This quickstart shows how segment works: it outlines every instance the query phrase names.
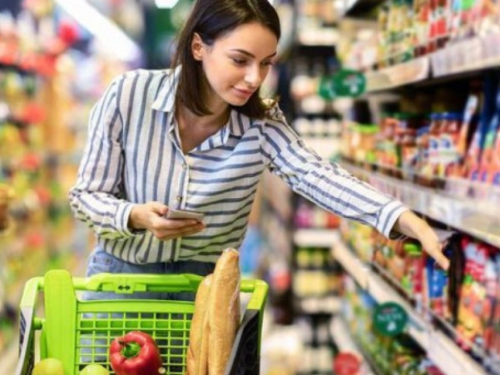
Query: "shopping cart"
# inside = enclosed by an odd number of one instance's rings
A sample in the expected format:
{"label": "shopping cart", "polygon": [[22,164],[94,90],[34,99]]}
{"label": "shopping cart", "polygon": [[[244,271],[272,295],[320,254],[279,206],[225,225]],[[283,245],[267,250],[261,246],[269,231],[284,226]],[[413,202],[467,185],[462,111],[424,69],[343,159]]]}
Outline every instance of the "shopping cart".
{"label": "shopping cart", "polygon": [[[88,278],[72,278],[68,272],[63,270],[51,270],[43,277],[33,278],[26,284],[20,306],[20,356],[15,375],[31,375],[35,360],[35,348],[42,358],[56,358],[62,361],[66,375],[77,375],[88,363],[97,363],[106,367],[113,374],[106,352],[112,340],[134,330],[139,330],[150,334],[157,342],[168,375],[183,375],[185,371],[189,333],[194,306],[194,302],[130,299],[81,301],[78,297],[79,291],[100,291],[120,294],[142,292],[194,292],[203,278],[192,274],[176,275],[99,274]],[[266,282],[256,280],[241,280],[240,291],[251,295],[240,325],[228,364],[224,375],[258,375],[260,360],[260,336],[263,311],[268,289]],[[37,303],[39,291],[44,293],[44,304]],[[43,318],[37,317],[43,305]]]}

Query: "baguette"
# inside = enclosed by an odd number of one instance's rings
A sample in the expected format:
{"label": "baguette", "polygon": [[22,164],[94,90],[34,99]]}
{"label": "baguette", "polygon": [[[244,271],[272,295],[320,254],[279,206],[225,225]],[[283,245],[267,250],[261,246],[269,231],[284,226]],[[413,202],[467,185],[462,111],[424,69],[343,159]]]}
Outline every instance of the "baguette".
{"label": "baguette", "polygon": [[227,249],[222,254],[217,263],[214,271],[208,304],[208,312],[207,316],[208,320],[209,345],[208,350],[209,358],[208,362],[209,368],[209,375],[223,375],[230,356],[240,322],[240,283],[239,252],[233,249]]}
{"label": "baguette", "polygon": [[192,320],[189,338],[189,345],[187,353],[187,366],[186,375],[207,375],[208,371],[208,339],[206,334],[208,321],[207,320],[208,301],[212,280],[212,275],[210,274],[204,278],[199,287],[195,299],[195,309]]}

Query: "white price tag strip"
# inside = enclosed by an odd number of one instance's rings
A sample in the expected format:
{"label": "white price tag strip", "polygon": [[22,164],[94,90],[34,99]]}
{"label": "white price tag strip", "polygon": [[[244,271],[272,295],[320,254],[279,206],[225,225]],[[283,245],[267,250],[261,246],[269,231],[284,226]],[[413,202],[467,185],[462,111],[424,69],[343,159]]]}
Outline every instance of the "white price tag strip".
{"label": "white price tag strip", "polygon": [[368,289],[368,267],[350,251],[342,241],[338,241],[333,248],[333,255],[336,260],[340,263],[347,273],[351,275],[362,289]]}
{"label": "white price tag strip", "polygon": [[424,56],[413,60],[383,69],[378,71],[370,72],[366,74],[366,92],[372,92],[389,89],[416,82],[423,80],[429,77],[430,73],[430,61],[428,56]]}
{"label": "white price tag strip", "polygon": [[450,339],[440,332],[434,331],[431,335],[427,352],[432,361],[438,365],[442,371],[449,375],[465,374],[470,375],[485,375],[487,374],[481,367]]}
{"label": "white price tag strip", "polygon": [[333,319],[331,327],[332,331],[332,335],[338,347],[340,352],[352,352],[356,354],[360,355],[359,351],[358,351],[356,346],[349,333],[349,329],[346,323],[342,319],[337,317]]}
{"label": "white price tag strip", "polygon": [[366,73],[367,88],[367,92],[374,92],[382,90],[386,90],[421,81],[425,79],[441,77],[494,67],[500,65],[500,33],[491,33],[477,37],[473,37],[450,45],[443,49],[437,51],[428,56],[421,57],[393,66],[387,68]]}

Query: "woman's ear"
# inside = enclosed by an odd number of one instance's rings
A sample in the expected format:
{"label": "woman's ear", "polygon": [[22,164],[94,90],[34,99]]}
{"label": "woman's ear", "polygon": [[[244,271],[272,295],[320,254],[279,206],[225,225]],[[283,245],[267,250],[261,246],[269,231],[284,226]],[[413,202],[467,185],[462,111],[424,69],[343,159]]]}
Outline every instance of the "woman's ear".
{"label": "woman's ear", "polygon": [[198,33],[194,33],[193,36],[192,40],[191,47],[192,54],[195,60],[199,61],[203,60],[202,59],[203,41]]}

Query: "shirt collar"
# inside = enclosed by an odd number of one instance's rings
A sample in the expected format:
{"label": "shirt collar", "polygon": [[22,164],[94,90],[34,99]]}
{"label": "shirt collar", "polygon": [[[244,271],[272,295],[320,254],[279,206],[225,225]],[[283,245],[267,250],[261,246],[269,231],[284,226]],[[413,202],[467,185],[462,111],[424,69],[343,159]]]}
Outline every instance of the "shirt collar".
{"label": "shirt collar", "polygon": [[175,96],[178,84],[181,67],[179,66],[174,69],[167,70],[166,77],[162,84],[154,101],[152,105],[152,109],[167,112],[172,112],[174,108],[175,100]]}
{"label": "shirt collar", "polygon": [[[167,72],[167,76],[159,90],[151,108],[157,110],[167,112],[173,112],[175,103],[175,98],[181,69],[180,65],[174,69],[169,69]],[[252,120],[247,116],[234,109],[231,109],[231,113],[229,121],[222,130],[221,135],[224,143],[226,143],[229,133],[236,137],[240,137],[249,129],[252,124]],[[173,130],[171,127],[169,130]]]}
{"label": "shirt collar", "polygon": [[254,124],[254,120],[234,109],[231,110],[231,115],[229,124],[228,124],[231,134],[235,136],[240,137]]}

